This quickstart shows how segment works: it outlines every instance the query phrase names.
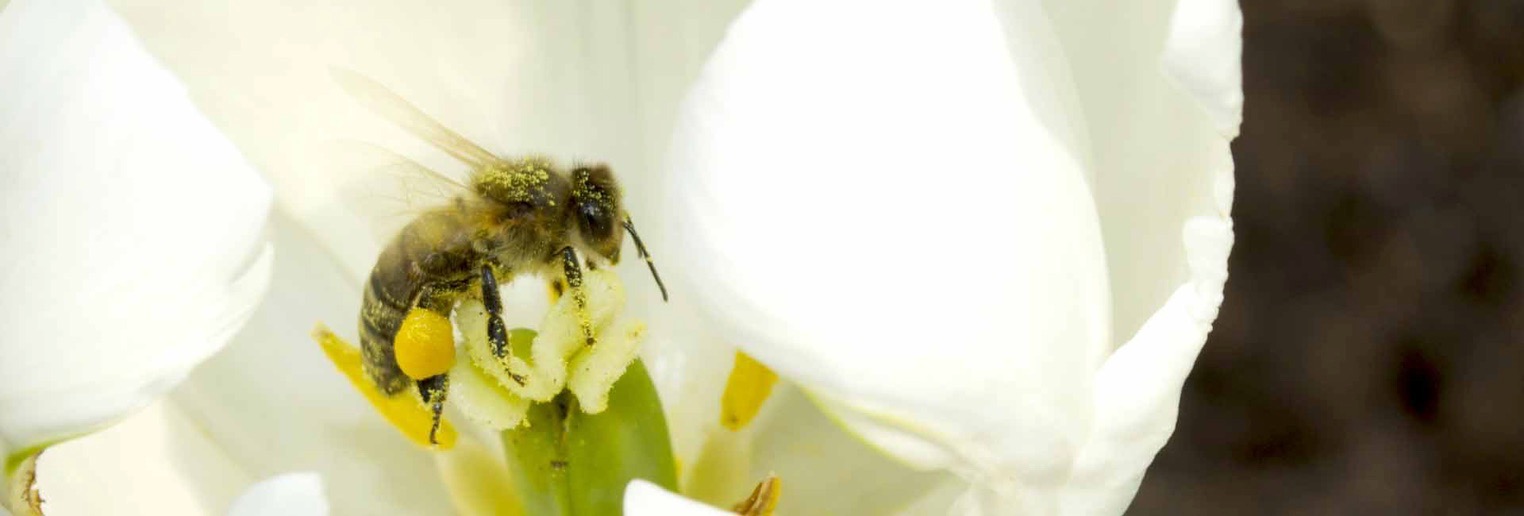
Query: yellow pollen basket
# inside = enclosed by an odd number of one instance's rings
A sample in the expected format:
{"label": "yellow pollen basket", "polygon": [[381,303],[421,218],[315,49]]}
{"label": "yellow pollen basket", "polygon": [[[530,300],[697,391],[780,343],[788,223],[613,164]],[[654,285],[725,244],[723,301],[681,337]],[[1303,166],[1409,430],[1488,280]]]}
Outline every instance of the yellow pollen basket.
{"label": "yellow pollen basket", "polygon": [[438,445],[429,444],[429,433],[432,422],[432,414],[417,396],[402,394],[390,397],[381,392],[362,370],[362,355],[359,349],[341,339],[320,323],[313,331],[313,337],[319,344],[328,358],[350,382],[372,405],[383,417],[413,442],[421,447],[443,450],[453,448],[459,435],[448,421],[442,421],[436,436]]}
{"label": "yellow pollen basket", "polygon": [[410,311],[404,319],[394,340],[394,351],[397,363],[401,370],[412,379],[421,380],[448,372],[455,362],[455,350],[452,324],[448,317],[432,310],[418,308]]}

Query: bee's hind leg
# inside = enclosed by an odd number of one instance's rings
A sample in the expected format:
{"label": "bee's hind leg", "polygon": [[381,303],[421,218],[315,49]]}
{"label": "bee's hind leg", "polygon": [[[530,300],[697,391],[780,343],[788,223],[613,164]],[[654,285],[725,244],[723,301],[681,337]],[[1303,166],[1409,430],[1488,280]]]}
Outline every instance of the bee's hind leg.
{"label": "bee's hind leg", "polygon": [[438,441],[436,437],[442,421],[442,413],[448,389],[448,377],[445,373],[415,381],[422,398],[432,414],[431,428],[428,435],[429,443],[437,445]]}
{"label": "bee's hind leg", "polygon": [[447,373],[455,362],[453,327],[448,315],[454,294],[464,285],[442,284],[425,285],[414,298],[394,338],[393,351],[402,372],[414,380],[420,397],[432,416],[427,442],[432,445],[440,444],[437,438],[442,424],[442,414],[448,388]]}
{"label": "bee's hind leg", "polygon": [[[482,301],[487,313],[487,333],[493,355],[500,360],[506,360],[511,354],[506,326],[502,318],[502,303],[496,278],[489,265],[484,264],[481,268],[481,287]],[[521,375],[515,374],[510,371],[509,376],[520,385],[524,385],[525,380]]]}
{"label": "bee's hind leg", "polygon": [[576,305],[576,311],[580,328],[585,340],[585,344],[590,347],[595,344],[595,337],[591,318],[588,312],[587,301],[587,296],[583,288],[582,270],[574,249],[569,246],[563,248],[560,252],[564,274],[568,288]]}

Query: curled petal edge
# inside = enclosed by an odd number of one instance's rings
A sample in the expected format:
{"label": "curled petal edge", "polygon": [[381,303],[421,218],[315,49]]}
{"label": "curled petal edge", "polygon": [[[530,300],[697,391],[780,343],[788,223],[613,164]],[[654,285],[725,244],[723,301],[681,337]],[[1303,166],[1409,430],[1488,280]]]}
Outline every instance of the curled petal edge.
{"label": "curled petal edge", "polygon": [[1192,96],[1198,106],[1204,110],[1219,134],[1230,139],[1237,136],[1242,118],[1243,101],[1241,64],[1243,19],[1236,0],[1179,0],[1172,15],[1169,31],[1161,57],[1161,66],[1163,73]]}
{"label": "curled petal edge", "polygon": [[[1140,485],[1147,468],[1174,431],[1182,387],[1218,315],[1227,278],[1227,259],[1234,241],[1233,224],[1220,195],[1221,214],[1193,217],[1184,224],[1183,237],[1191,279],[1177,288],[1160,309],[1153,314],[1125,345],[1112,354],[1097,374],[1094,395],[1095,418],[1092,433],[1080,453],[1060,501],[1065,514],[1121,514],[1127,507]],[[1230,167],[1216,178],[1219,191],[1226,190],[1226,202],[1231,202],[1232,175]]]}

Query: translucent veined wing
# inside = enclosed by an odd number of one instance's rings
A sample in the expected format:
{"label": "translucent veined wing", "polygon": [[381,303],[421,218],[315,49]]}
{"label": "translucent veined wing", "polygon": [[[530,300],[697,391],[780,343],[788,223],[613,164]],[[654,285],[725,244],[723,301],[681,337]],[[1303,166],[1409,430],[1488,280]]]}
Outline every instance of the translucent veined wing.
{"label": "translucent veined wing", "polygon": [[500,162],[498,157],[440,123],[391,90],[371,79],[351,70],[334,67],[331,71],[335,80],[345,91],[372,111],[456,158],[476,169]]}
{"label": "translucent veined wing", "polygon": [[326,166],[340,167],[351,173],[345,175],[355,178],[339,189],[341,204],[365,220],[377,242],[384,243],[394,237],[401,228],[418,215],[428,211],[448,207],[471,192],[465,181],[437,171],[406,157],[373,144],[351,141],[329,142]]}

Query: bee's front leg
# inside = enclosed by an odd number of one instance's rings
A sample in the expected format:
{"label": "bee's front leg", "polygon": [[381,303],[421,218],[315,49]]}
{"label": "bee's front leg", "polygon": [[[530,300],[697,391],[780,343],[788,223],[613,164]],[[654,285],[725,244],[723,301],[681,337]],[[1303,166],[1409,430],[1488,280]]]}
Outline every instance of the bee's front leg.
{"label": "bee's front leg", "polygon": [[[498,283],[490,265],[485,264],[481,265],[481,289],[482,301],[487,313],[487,333],[493,355],[505,363],[511,354],[506,326],[502,318],[502,303],[498,287]],[[522,376],[509,371],[509,376],[520,385],[524,385],[525,381]]]}
{"label": "bee's front leg", "polygon": [[595,338],[593,326],[587,305],[587,296],[583,286],[582,270],[574,249],[569,246],[563,248],[560,253],[565,278],[575,306],[580,328],[585,340],[585,344],[590,347],[595,344]]}

